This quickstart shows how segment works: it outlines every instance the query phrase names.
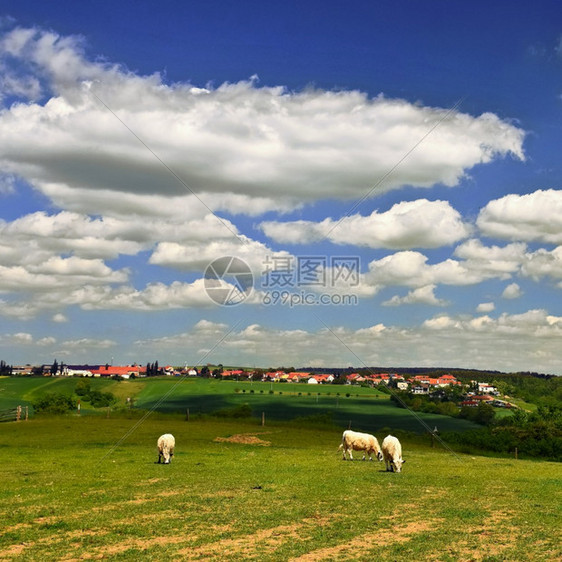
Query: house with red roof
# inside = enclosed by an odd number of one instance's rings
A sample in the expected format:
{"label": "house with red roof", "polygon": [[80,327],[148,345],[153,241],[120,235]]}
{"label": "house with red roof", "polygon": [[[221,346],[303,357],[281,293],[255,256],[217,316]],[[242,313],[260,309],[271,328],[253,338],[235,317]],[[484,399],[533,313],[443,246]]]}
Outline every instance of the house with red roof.
{"label": "house with red roof", "polygon": [[[132,375],[139,376],[140,372],[140,367],[136,365],[132,366],[118,366],[104,365],[91,370],[93,377],[109,377],[118,376],[122,378],[127,379]],[[146,374],[146,369],[144,369],[144,374]]]}

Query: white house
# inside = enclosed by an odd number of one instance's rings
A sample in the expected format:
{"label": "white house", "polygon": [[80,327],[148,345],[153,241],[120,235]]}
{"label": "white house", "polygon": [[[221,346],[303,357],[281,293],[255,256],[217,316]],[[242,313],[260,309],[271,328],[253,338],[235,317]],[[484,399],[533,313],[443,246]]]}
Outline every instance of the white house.
{"label": "white house", "polygon": [[493,386],[486,383],[480,383],[479,381],[478,386],[478,392],[484,394],[499,394],[496,387]]}

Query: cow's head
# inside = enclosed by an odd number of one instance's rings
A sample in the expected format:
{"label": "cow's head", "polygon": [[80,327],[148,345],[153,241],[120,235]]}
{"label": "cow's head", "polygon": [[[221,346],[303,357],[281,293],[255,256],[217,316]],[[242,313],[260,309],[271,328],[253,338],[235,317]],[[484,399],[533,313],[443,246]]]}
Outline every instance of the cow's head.
{"label": "cow's head", "polygon": [[383,455],[381,451],[380,450],[376,453],[377,459],[380,461],[378,462],[382,462],[383,458]]}

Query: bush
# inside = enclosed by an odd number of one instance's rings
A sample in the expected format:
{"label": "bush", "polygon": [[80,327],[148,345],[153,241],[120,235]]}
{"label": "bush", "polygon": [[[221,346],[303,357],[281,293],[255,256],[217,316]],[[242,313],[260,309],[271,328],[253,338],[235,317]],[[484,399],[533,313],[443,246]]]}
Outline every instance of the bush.
{"label": "bush", "polygon": [[77,409],[77,401],[72,396],[61,393],[47,393],[32,404],[36,413],[62,414]]}
{"label": "bush", "polygon": [[89,394],[91,389],[91,384],[89,380],[84,378],[80,380],[79,380],[77,384],[76,383],[75,391],[73,392],[79,396],[84,396]]}
{"label": "bush", "polygon": [[86,401],[87,399],[94,408],[107,407],[113,404],[116,400],[115,396],[109,392],[102,392],[97,390],[92,390],[85,398]]}

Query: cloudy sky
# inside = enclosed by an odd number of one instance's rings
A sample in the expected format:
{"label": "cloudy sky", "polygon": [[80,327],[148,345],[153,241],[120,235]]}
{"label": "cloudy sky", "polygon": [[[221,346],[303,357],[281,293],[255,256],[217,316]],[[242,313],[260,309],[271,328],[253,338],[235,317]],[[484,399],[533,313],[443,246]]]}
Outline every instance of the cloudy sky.
{"label": "cloudy sky", "polygon": [[[7,0],[0,18],[0,357],[9,363],[145,363],[200,364],[209,362],[255,366],[433,366],[562,373],[562,167],[562,6],[557,2],[315,2],[184,2],[54,3]],[[210,263],[225,256],[237,257],[253,274],[253,290],[240,293],[231,269],[220,280],[209,279]],[[230,296],[227,305],[215,303],[217,294]]]}

